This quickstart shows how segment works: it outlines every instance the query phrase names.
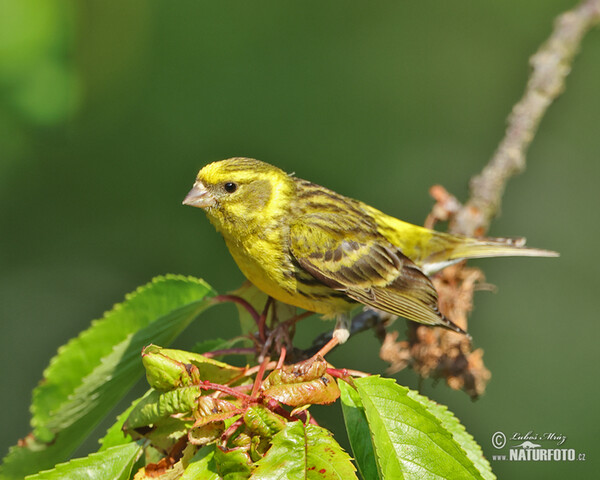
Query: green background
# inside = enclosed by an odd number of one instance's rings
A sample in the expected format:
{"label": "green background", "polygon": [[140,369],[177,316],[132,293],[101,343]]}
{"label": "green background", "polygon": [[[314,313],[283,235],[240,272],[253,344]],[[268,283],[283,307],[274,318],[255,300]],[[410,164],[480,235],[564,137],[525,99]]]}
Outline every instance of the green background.
{"label": "green background", "polygon": [[[176,1],[73,2],[49,0],[0,0],[0,353],[2,454],[28,431],[30,393],[55,350],[137,286],[167,272],[201,276],[222,293],[238,286],[243,279],[221,240],[201,211],[180,205],[200,167],[211,161],[232,156],[253,156],[368,203],[405,220],[421,224],[433,204],[426,191],[438,182],[464,201],[468,179],[485,165],[503,134],[507,114],[523,92],[528,72],[528,58],[549,35],[554,16],[576,4],[566,0],[484,2],[474,1],[303,1]],[[490,461],[499,478],[590,478],[598,468],[598,338],[597,287],[600,273],[597,181],[600,173],[600,29],[587,35],[562,97],[550,108],[529,151],[527,171],[509,183],[500,217],[493,222],[491,236],[527,236],[530,245],[560,251],[560,259],[492,259],[477,262],[498,294],[478,293],[469,329],[493,376],[485,395],[474,403],[464,394],[425,380],[421,392],[450,407],[480,443],[487,457],[500,453],[490,445],[493,432],[552,432],[568,436],[563,447],[588,454],[585,462],[518,463]],[[329,358],[336,366],[378,372],[386,370],[371,332],[351,340]],[[185,334],[177,345],[186,348],[203,339],[232,335],[238,330],[233,307],[215,307]],[[301,343],[333,324],[310,320],[299,328]],[[316,411],[321,425],[339,427],[339,408]],[[419,381],[411,370],[396,375],[399,383],[416,388]],[[93,440],[79,455],[96,448]],[[402,319],[394,327],[405,331]]]}

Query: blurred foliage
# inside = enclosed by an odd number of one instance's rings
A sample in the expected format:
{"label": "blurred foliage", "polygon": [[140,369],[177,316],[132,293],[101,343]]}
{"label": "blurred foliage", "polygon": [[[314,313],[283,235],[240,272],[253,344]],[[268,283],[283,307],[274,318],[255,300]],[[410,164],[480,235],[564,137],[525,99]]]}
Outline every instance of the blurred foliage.
{"label": "blurred foliage", "polygon": [[3,92],[2,104],[7,110],[27,124],[36,125],[53,125],[63,121],[76,110],[79,102],[79,84],[76,68],[70,57],[75,43],[75,24],[73,20],[74,11],[71,2],[37,0],[23,0],[18,2],[4,1],[0,4],[0,86]]}
{"label": "blurred foliage", "polygon": [[[483,2],[368,2],[350,1],[307,2],[165,1],[79,2],[52,0],[0,0],[0,373],[12,396],[2,398],[3,452],[27,431],[30,393],[55,350],[135,286],[165,272],[200,275],[222,292],[238,287],[242,278],[218,236],[199,211],[179,205],[199,168],[207,162],[235,155],[254,156],[418,224],[432,206],[426,189],[437,182],[464,200],[468,178],[485,164],[502,135],[505,118],[525,86],[528,58],[549,34],[554,16],[576,4],[570,0]],[[600,110],[600,32],[594,31],[586,38],[563,95],[549,111],[529,152],[527,171],[508,185],[501,216],[493,223],[491,235],[526,235],[531,245],[559,250],[561,259],[498,259],[478,262],[499,294],[477,294],[470,330],[493,375],[486,396],[473,404],[462,394],[425,382],[423,393],[450,406],[490,456],[496,453],[490,441],[494,431],[553,431],[567,435],[568,446],[589,453],[587,462],[542,464],[491,462],[499,477],[546,478],[550,475],[591,475],[596,434],[586,412],[593,411],[600,388],[594,381],[598,333],[595,294],[600,262],[595,240],[600,232],[596,217]],[[377,342],[367,333],[335,352],[331,359],[336,365],[377,372],[386,367],[377,357]],[[190,330],[180,348],[220,335],[219,328],[236,328],[233,307],[211,310],[202,329]],[[298,327],[299,342],[306,342],[331,324],[311,320]],[[411,372],[402,372],[398,382],[415,388],[419,383]],[[579,408],[567,408],[576,397]]]}
{"label": "blurred foliage", "polygon": [[10,1],[2,0],[0,4],[0,133],[2,137],[2,151],[0,157],[0,178],[5,179],[16,162],[22,159],[28,147],[29,139],[26,132],[31,127],[59,125],[78,108],[80,96],[80,85],[78,75],[70,54],[74,48],[75,24],[72,17],[74,13],[72,5],[68,2],[37,0]]}

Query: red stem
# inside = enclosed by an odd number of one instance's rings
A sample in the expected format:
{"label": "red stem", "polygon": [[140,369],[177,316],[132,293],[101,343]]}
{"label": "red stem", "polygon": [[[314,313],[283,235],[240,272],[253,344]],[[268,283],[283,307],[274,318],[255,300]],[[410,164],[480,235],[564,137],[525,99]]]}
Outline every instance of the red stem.
{"label": "red stem", "polygon": [[229,439],[235,432],[244,422],[243,417],[243,413],[241,417],[233,423],[232,423],[228,429],[224,431],[221,437],[222,446],[225,447]]}
{"label": "red stem", "polygon": [[292,325],[303,319],[308,317],[314,315],[314,312],[308,311],[306,311],[302,313],[294,316],[285,321],[286,322],[283,323]]}
{"label": "red stem", "polygon": [[262,313],[259,318],[258,326],[259,336],[263,344],[266,340],[266,336],[265,329],[267,316],[269,308],[273,302],[272,297],[268,296],[265,306]]}
{"label": "red stem", "polygon": [[236,355],[244,355],[256,353],[254,348],[231,348],[229,349],[225,349],[217,350],[206,352],[202,354],[204,357],[211,358],[218,356],[229,355],[229,354]]}
{"label": "red stem", "polygon": [[261,385],[264,374],[267,366],[270,361],[270,357],[265,357],[258,370],[252,390],[251,397],[255,399],[258,397],[258,392]]}
{"label": "red stem", "polygon": [[234,388],[230,387],[220,384],[213,383],[208,381],[204,381],[199,384],[199,388],[206,390],[213,390],[222,392],[240,399],[244,401],[248,401],[252,400],[252,397],[239,391]]}
{"label": "red stem", "polygon": [[313,355],[312,359],[316,359],[318,357],[323,357],[334,348],[339,345],[339,341],[336,337],[332,337],[315,355]]}
{"label": "red stem", "polygon": [[281,416],[282,416],[288,420],[292,421],[295,420],[288,411],[283,408],[276,400],[272,399],[268,399],[266,403],[268,409]]}
{"label": "red stem", "polygon": [[280,369],[283,365],[286,357],[287,351],[286,347],[282,345],[281,349],[280,356],[276,366],[275,369]]}
{"label": "red stem", "polygon": [[261,317],[251,304],[242,298],[238,296],[232,295],[218,295],[214,297],[213,296],[212,301],[216,303],[233,302],[238,304],[248,311],[258,326],[260,327],[260,317]]}

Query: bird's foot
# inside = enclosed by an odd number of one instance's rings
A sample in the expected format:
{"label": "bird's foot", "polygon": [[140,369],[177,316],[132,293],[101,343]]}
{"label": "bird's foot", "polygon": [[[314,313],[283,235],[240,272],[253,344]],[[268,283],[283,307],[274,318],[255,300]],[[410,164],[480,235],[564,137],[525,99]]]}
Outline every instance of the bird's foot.
{"label": "bird's foot", "polygon": [[350,335],[350,327],[351,323],[349,317],[344,314],[337,316],[335,328],[333,332],[333,338],[337,339],[338,344],[343,344],[349,339]]}

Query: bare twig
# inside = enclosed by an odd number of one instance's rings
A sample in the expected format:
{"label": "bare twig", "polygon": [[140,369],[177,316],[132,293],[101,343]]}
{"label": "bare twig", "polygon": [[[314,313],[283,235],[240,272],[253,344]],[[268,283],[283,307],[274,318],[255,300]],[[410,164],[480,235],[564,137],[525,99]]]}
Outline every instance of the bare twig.
{"label": "bare twig", "polygon": [[[524,95],[511,112],[504,137],[490,161],[481,172],[470,180],[470,197],[464,206],[454,197],[439,186],[431,190],[436,203],[425,224],[430,227],[438,220],[449,220],[449,232],[472,236],[481,236],[486,232],[492,219],[499,211],[506,184],[510,178],[524,170],[527,150],[548,107],[564,90],[566,77],[584,36],[590,29],[600,23],[600,0],[583,0],[575,8],[560,15],[549,38],[530,59],[532,69]],[[397,343],[391,332],[385,340],[381,355],[390,362],[394,371],[410,366],[423,377],[444,378],[450,387],[464,390],[473,398],[482,394],[491,375],[484,365],[480,349],[473,351],[469,339],[455,333],[439,329],[432,330],[411,322],[408,341]],[[440,309],[465,329],[477,280],[484,278],[474,269],[466,269],[462,264],[442,271],[433,280],[440,297]]]}
{"label": "bare twig", "polygon": [[549,105],[561,94],[565,87],[565,80],[570,71],[574,56],[578,52],[583,36],[593,27],[600,23],[600,0],[585,0],[573,9],[562,14],[556,19],[554,29],[550,37],[530,59],[532,69],[524,95],[514,107],[509,117],[506,132],[493,157],[480,174],[472,178],[470,182],[471,197],[463,208],[459,210],[450,226],[452,232],[471,236],[484,234],[488,229],[490,221],[499,211],[505,186],[509,178],[523,171],[525,167],[526,152]]}

